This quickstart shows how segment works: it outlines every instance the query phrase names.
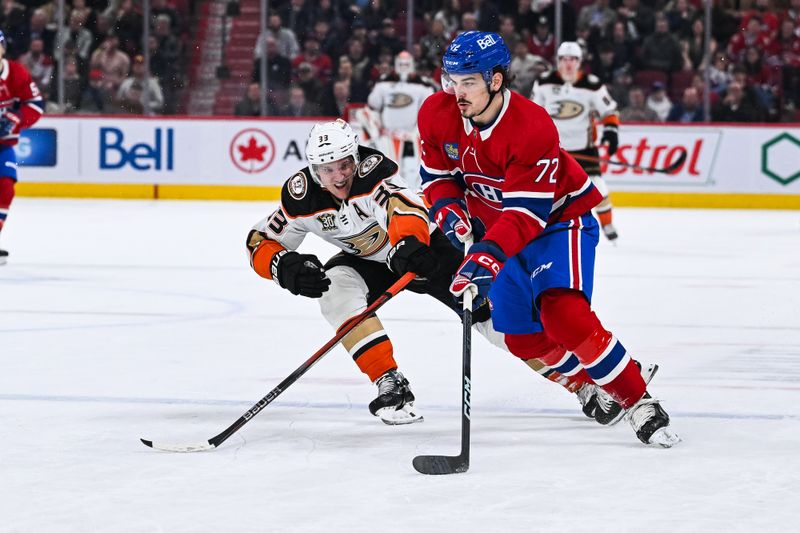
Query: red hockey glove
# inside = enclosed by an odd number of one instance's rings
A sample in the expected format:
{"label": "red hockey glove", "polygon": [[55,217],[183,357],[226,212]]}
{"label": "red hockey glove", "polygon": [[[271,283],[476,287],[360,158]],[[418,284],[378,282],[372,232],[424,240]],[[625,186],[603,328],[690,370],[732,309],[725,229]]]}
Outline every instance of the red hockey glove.
{"label": "red hockey glove", "polygon": [[484,237],[486,231],[483,223],[479,220],[468,216],[465,202],[461,199],[445,198],[437,201],[430,210],[429,215],[436,223],[454,247],[464,252],[464,243],[472,236],[475,243]]}
{"label": "red hockey glove", "polygon": [[462,296],[465,291],[470,290],[474,294],[473,305],[473,311],[481,306],[486,300],[491,286],[507,258],[501,249],[494,243],[490,241],[482,241],[472,246],[456,274],[450,286],[450,292],[457,296]]}

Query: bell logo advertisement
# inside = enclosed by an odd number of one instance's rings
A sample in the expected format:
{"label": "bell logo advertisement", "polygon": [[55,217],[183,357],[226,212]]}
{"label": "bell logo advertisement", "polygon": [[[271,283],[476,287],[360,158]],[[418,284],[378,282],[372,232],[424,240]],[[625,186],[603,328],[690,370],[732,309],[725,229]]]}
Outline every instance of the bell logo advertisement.
{"label": "bell logo advertisement", "polygon": [[21,133],[17,144],[14,148],[19,166],[26,167],[55,167],[57,164],[57,130],[52,128],[32,128],[30,129],[24,129]]}
{"label": "bell logo advertisement", "polygon": [[115,170],[125,168],[141,171],[147,171],[174,170],[174,128],[154,128],[152,139],[136,142],[127,139],[124,130],[114,127],[101,127],[99,131],[99,169],[104,170]]}

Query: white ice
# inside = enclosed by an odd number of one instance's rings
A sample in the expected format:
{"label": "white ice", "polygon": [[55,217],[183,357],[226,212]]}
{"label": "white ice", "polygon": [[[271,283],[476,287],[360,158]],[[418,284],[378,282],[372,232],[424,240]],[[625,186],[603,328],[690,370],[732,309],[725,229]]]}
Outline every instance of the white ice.
{"label": "white ice", "polygon": [[[619,246],[599,245],[594,305],[600,317],[637,359],[662,365],[649,390],[663,402],[684,442],[669,451],[639,444],[627,422],[606,429],[581,415],[575,398],[476,336],[473,357],[472,464],[466,474],[428,478],[413,471],[411,460],[416,454],[456,454],[459,448],[461,331],[455,316],[428,297],[403,293],[379,312],[393,340],[401,370],[409,377],[425,422],[409,426],[386,427],[366,410],[376,391],[339,346],[216,451],[191,454],[159,453],[140,444],[139,437],[174,443],[202,441],[218,434],[333,336],[313,300],[296,297],[250,272],[243,245],[249,227],[273,208],[266,203],[56,200],[17,198],[1,241],[11,256],[0,277],[0,532],[37,532],[588,531],[789,531],[797,527],[800,469],[800,212],[616,209]],[[311,235],[303,247],[327,258],[332,250]]]}

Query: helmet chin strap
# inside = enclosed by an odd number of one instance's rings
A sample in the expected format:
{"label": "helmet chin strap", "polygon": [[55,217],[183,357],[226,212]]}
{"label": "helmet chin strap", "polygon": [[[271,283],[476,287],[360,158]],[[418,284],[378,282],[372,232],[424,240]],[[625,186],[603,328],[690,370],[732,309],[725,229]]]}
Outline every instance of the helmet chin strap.
{"label": "helmet chin strap", "polygon": [[500,93],[502,88],[494,91],[490,89],[490,84],[487,84],[487,89],[489,89],[489,93],[490,97],[487,103],[481,111],[474,116],[478,116],[484,113],[488,108],[491,104],[496,94]]}

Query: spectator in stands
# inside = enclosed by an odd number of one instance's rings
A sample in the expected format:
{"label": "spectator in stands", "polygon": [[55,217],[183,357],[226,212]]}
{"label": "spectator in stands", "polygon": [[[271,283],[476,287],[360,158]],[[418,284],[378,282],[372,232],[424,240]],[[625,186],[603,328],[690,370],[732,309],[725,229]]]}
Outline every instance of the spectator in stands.
{"label": "spectator in stands", "polygon": [[499,17],[499,34],[503,39],[510,51],[515,49],[516,43],[521,40],[521,36],[517,29],[513,18],[509,16],[504,15]]}
{"label": "spectator in stands", "polygon": [[56,38],[57,46],[64,47],[67,41],[71,41],[74,45],[76,53],[84,62],[89,60],[94,39],[92,34],[89,30],[85,28],[86,21],[86,17],[82,11],[73,11],[70,16],[69,21],[69,25],[64,28],[63,33],[58,34]]}
{"label": "spectator in stands", "polygon": [[697,90],[690,86],[684,90],[681,102],[674,105],[667,118],[667,122],[687,123],[704,122],[704,112]]}
{"label": "spectator in stands", "polygon": [[682,69],[684,65],[680,44],[674,35],[670,34],[668,22],[665,16],[661,13],[656,15],[655,33],[646,37],[643,42],[641,50],[641,61],[644,69],[651,70],[657,70],[668,73]]}
{"label": "spectator in stands", "polygon": [[28,38],[26,28],[26,17],[25,8],[14,0],[2,0],[2,4],[0,4],[0,26],[3,30],[6,38],[6,55],[11,58],[17,58],[25,49],[28,42]]}
{"label": "spectator in stands", "polygon": [[262,33],[259,36],[255,50],[255,58],[259,59],[263,51],[265,39],[272,38],[276,44],[278,54],[292,61],[299,52],[299,45],[296,37],[293,31],[287,28],[282,27],[282,21],[280,16],[276,13],[271,13],[268,18],[266,34]]}
{"label": "spectator in stands", "polygon": [[44,44],[42,40],[38,38],[31,41],[29,50],[20,56],[18,60],[27,69],[30,74],[32,79],[42,92],[50,90],[53,73],[53,59],[48,55],[44,53]]}
{"label": "spectator in stands", "polygon": [[[285,91],[289,86],[291,82],[292,67],[289,59],[280,54],[278,44],[276,40],[268,35],[266,39],[267,55],[267,75],[268,81],[267,86],[270,92],[281,91]],[[252,81],[261,83],[261,63],[259,59],[256,59],[254,66]]]}
{"label": "spectator in stands", "polygon": [[733,81],[729,85],[727,90],[722,98],[712,110],[712,120],[719,122],[751,122],[758,121],[760,118],[758,109],[754,108],[744,97],[743,87],[737,82]]}
{"label": "spectator in stands", "polygon": [[38,38],[44,42],[44,52],[49,55],[53,54],[56,31],[47,26],[47,13],[40,8],[33,11],[31,17],[28,31],[26,35],[27,40],[21,44],[21,50],[25,50],[28,48],[30,41]]}
{"label": "spectator in stands", "polygon": [[[697,18],[691,23],[690,35],[684,40],[687,44],[686,54],[693,70],[706,69],[705,56],[705,26],[702,18]],[[712,37],[710,43],[710,52],[712,56],[716,53],[718,46],[716,40]]]}
{"label": "spectator in stands", "polygon": [[356,39],[351,39],[347,45],[347,52],[346,56],[349,60],[353,68],[353,78],[356,83],[361,84],[367,84],[371,81],[372,62],[370,58],[365,55],[363,42]]}
{"label": "spectator in stands", "polygon": [[70,58],[64,60],[64,112],[73,112],[80,109],[82,96],[84,88],[83,80],[80,74],[77,58]]}
{"label": "spectator in stands", "polygon": [[442,20],[434,18],[430,23],[429,32],[421,38],[420,42],[422,46],[424,58],[433,64],[437,64],[441,62],[441,58],[449,42],[449,37],[445,32],[445,28]]}
{"label": "spectator in stands", "polygon": [[369,94],[369,86],[367,82],[356,79],[354,75],[352,61],[346,56],[340,56],[335,81],[346,81],[348,86],[348,98],[350,102],[365,103]]}
{"label": "spectator in stands", "polygon": [[143,25],[143,18],[140,10],[140,6],[135,6],[132,0],[122,0],[116,13],[116,21],[114,27],[114,33],[119,37],[119,48],[124,51],[130,56],[135,55],[141,50],[141,37]]}
{"label": "spectator in stands", "polygon": [[324,82],[328,81],[332,75],[333,65],[332,60],[328,55],[321,52],[320,42],[310,36],[303,44],[303,53],[296,56],[292,62],[293,69],[296,69],[302,63],[307,63],[311,65],[314,71],[314,75]]}
{"label": "spectator in stands", "polygon": [[654,111],[658,117],[659,121],[664,122],[666,121],[673,107],[673,105],[666,93],[666,88],[662,82],[656,81],[651,85],[651,91],[646,100],[646,106]]}
{"label": "spectator in stands", "polygon": [[316,106],[306,101],[305,93],[302,88],[298,86],[291,86],[289,93],[289,100],[286,105],[282,106],[279,113],[281,116],[298,117],[302,117],[315,116],[319,114]]}
{"label": "spectator in stands", "polygon": [[234,110],[234,115],[239,116],[261,116],[260,84],[254,82],[249,84],[246,90],[244,98],[235,105]]}
{"label": "spectator in stands", "polygon": [[622,5],[617,8],[617,15],[619,19],[625,23],[628,35],[637,43],[641,43],[645,37],[652,34],[655,26],[655,14],[653,10],[647,6],[641,6],[639,0],[623,0]]}
{"label": "spectator in stands", "polygon": [[696,17],[696,11],[693,5],[687,0],[672,0],[665,6],[664,11],[669,23],[669,31],[674,34],[679,38],[688,38],[692,33],[692,26],[695,21],[700,20],[702,25],[702,19]]}
{"label": "spectator in stands", "polygon": [[327,20],[317,20],[314,24],[314,30],[312,35],[320,44],[321,48],[321,52],[332,58],[339,57],[341,48],[341,39],[338,33]]}
{"label": "spectator in stands", "polygon": [[511,83],[511,88],[516,91],[525,96],[530,96],[534,81],[544,72],[552,67],[544,58],[531,54],[525,42],[520,40],[515,45],[510,68],[510,71],[514,73],[514,78]]}
{"label": "spectator in stands", "polygon": [[756,17],[760,19],[762,32],[771,41],[777,38],[779,27],[779,17],[774,8],[772,0],[755,0],[755,5],[751,7],[748,11],[744,12],[741,21],[741,29],[747,28],[750,18]]}
{"label": "spectator in stands", "polygon": [[392,19],[387,18],[382,21],[380,32],[376,39],[376,46],[379,52],[383,49],[387,49],[393,56],[396,55],[404,49],[404,45],[397,36],[396,28]]}
{"label": "spectator in stands", "polygon": [[126,53],[119,49],[119,39],[114,35],[109,35],[97,50],[91,55],[90,68],[100,70],[103,74],[103,79],[104,89],[111,94],[116,94],[122,81],[127,77],[130,67],[130,58]]}
{"label": "spectator in stands", "polygon": [[748,84],[748,74],[746,69],[740,65],[736,65],[731,69],[732,79],[731,83],[736,82],[739,86],[743,88],[743,96],[747,103],[758,111],[758,121],[762,121],[766,119],[767,109],[761,106],[761,100],[757,91],[754,87]]}
{"label": "spectator in stands", "polygon": [[595,0],[594,2],[581,8],[578,15],[577,26],[582,29],[588,29],[599,37],[604,35],[607,28],[617,20],[617,15],[609,6],[609,0]]}
{"label": "spectator in stands", "polygon": [[[561,28],[562,40],[572,41],[576,40],[576,29],[577,13],[573,10],[570,0],[560,0],[562,15],[562,26]],[[552,0],[534,0],[531,4],[531,8],[535,19],[539,19],[541,16],[545,16],[551,23],[554,29],[556,1]]]}
{"label": "spectator in stands", "polygon": [[613,45],[615,62],[622,66],[633,66],[636,58],[636,49],[635,44],[627,33],[626,24],[620,21],[616,21],[613,25],[611,33],[611,45]]}
{"label": "spectator in stands", "polygon": [[614,71],[625,65],[619,64],[615,61],[613,45],[607,41],[602,41],[598,46],[598,52],[591,64],[591,73],[599,78],[604,85],[608,85],[613,83]]}
{"label": "spectator in stands", "polygon": [[800,27],[800,0],[790,0],[790,7],[785,11],[784,19],[790,20],[794,23],[796,27]]}
{"label": "spectator in stands", "polygon": [[746,49],[743,66],[747,73],[747,85],[753,88],[757,94],[760,107],[767,109],[773,117],[777,114],[777,106],[776,102],[780,94],[780,89],[777,78],[775,79],[774,71],[765,65],[762,59],[761,51],[753,46]]}
{"label": "spectator in stands", "polygon": [[306,0],[292,0],[282,7],[279,11],[284,27],[291,30],[300,41],[305,41],[312,26],[312,12]]}
{"label": "spectator in stands", "polygon": [[713,92],[717,93],[725,91],[732,78],[732,74],[729,71],[730,61],[724,52],[719,51],[714,54],[714,58],[712,64],[709,68],[709,75],[710,87]]}
{"label": "spectator in stands", "polygon": [[86,0],[72,0],[72,5],[69,11],[69,16],[71,20],[72,14],[77,13],[83,16],[84,21],[87,26],[92,22],[93,11],[91,7],[87,6]]}
{"label": "spectator in stands", "polygon": [[145,61],[143,56],[139,55],[134,58],[131,75],[122,82],[117,93],[117,99],[122,109],[131,113],[151,115],[161,112],[164,104],[163,93],[158,78],[152,76],[146,77]]}
{"label": "spectator in stands", "polygon": [[[500,11],[496,6],[496,0],[472,0],[472,11],[477,19],[478,25],[481,31],[489,31],[499,33],[500,27]],[[506,41],[506,44],[513,45],[513,43]]]}
{"label": "spectator in stands", "polygon": [[617,102],[619,108],[623,107],[628,104],[628,94],[630,89],[633,85],[633,78],[631,68],[627,66],[625,66],[615,70],[613,78],[613,83],[606,86],[612,99]]}
{"label": "spectator in stands", "polygon": [[324,85],[314,74],[313,67],[308,63],[302,63],[298,66],[297,73],[297,81],[296,85],[302,88],[305,94],[306,100],[310,102],[319,102],[322,96],[324,89]]}
{"label": "spectator in stands", "polygon": [[81,111],[94,112],[105,112],[109,110],[111,99],[111,92],[107,90],[105,80],[105,75],[102,69],[97,68],[90,71],[88,85],[82,95],[80,106]]}
{"label": "spectator in stands", "polygon": [[370,0],[362,3],[363,7],[359,10],[359,17],[365,24],[369,30],[379,30],[383,20],[394,18],[394,10],[390,2],[384,2],[380,0]]}
{"label": "spectator in stands", "polygon": [[735,62],[742,62],[746,48],[750,47],[754,47],[767,50],[770,46],[770,40],[767,33],[762,31],[762,22],[760,17],[756,16],[751,16],[748,21],[744,31],[737,32],[730,40],[728,44],[728,56]]}
{"label": "spectator in stands", "polygon": [[[783,83],[783,92],[786,106],[791,110],[797,109],[800,104],[800,21],[795,21],[788,17],[781,23],[781,30],[776,45],[776,54],[774,58],[774,63],[781,68],[781,72]],[[800,0],[796,0],[798,6],[800,6]]]}
{"label": "spectator in stands", "polygon": [[645,104],[645,94],[643,89],[638,86],[633,86],[629,92],[629,104],[622,109],[620,113],[620,119],[623,123],[634,122],[660,122],[662,121],[656,113]]}
{"label": "spectator in stands", "polygon": [[550,23],[547,17],[541,16],[536,20],[534,31],[528,41],[528,47],[530,52],[534,55],[544,58],[549,61],[553,61],[555,54],[555,39],[550,29]]}
{"label": "spectator in stands", "polygon": [[171,33],[177,36],[181,30],[181,23],[180,16],[177,10],[166,2],[166,0],[150,0],[151,5],[150,8],[151,26],[155,26],[156,22],[159,17],[166,16],[169,22],[169,26]]}
{"label": "spectator in stands", "polygon": [[105,41],[107,37],[113,33],[114,20],[109,14],[101,13],[96,17],[93,32],[93,36],[92,53]]}
{"label": "spectator in stands", "polygon": [[[451,38],[456,36],[461,25],[461,11],[460,0],[444,0],[442,8],[434,14],[433,19],[441,21],[445,29],[445,34]],[[530,6],[527,10],[530,15]]]}
{"label": "spectator in stands", "polygon": [[333,82],[331,91],[323,97],[321,105],[321,112],[323,116],[342,117],[348,104],[350,103],[350,85],[348,81],[343,80]]}

